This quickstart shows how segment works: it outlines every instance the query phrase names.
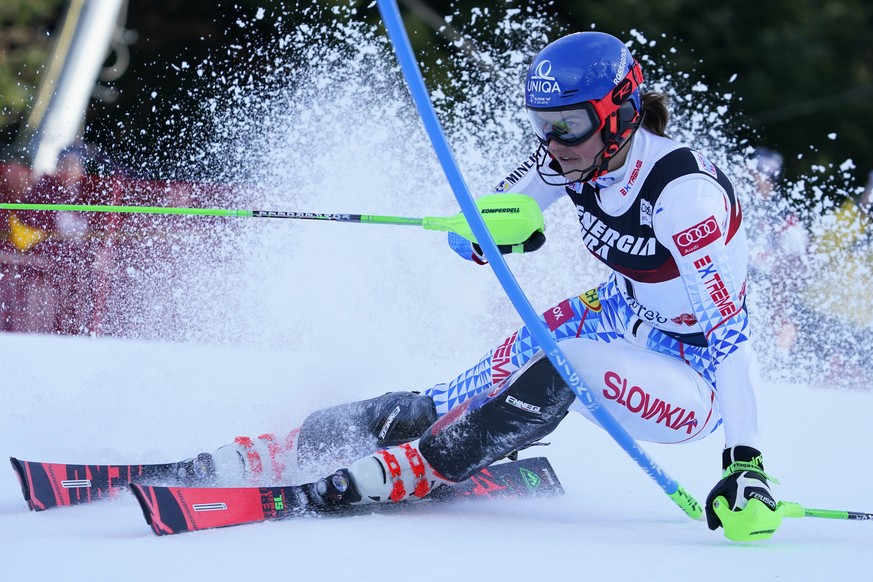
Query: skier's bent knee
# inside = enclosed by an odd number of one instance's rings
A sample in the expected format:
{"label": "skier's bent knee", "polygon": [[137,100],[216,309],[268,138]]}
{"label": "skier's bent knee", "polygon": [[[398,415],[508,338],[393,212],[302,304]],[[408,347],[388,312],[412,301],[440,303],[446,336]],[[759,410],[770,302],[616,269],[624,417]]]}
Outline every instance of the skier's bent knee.
{"label": "skier's bent knee", "polygon": [[258,483],[278,483],[296,479],[298,471],[302,473],[319,472],[349,463],[378,449],[417,439],[438,417],[431,397],[414,392],[390,392],[375,398],[338,405],[317,411],[308,416],[300,427],[292,430],[284,439],[268,432],[255,438],[241,436],[212,453],[217,478],[220,483],[231,483],[243,481]]}
{"label": "skier's bent knee", "polygon": [[504,388],[481,393],[437,421],[421,436],[420,451],[439,474],[452,481],[461,481],[516,450],[536,441],[551,433],[565,416],[575,396],[549,361],[541,355],[516,372]]}

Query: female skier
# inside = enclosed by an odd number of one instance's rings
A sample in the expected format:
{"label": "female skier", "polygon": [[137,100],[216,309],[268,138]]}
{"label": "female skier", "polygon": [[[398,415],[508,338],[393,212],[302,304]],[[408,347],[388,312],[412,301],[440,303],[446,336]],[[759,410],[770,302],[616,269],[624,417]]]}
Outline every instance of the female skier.
{"label": "female skier", "polygon": [[[709,495],[705,506],[709,528],[716,529],[728,520],[772,530],[775,505],[759,450],[756,358],[749,340],[749,320],[745,304],[748,251],[740,207],[728,177],[701,153],[665,136],[668,115],[663,94],[641,92],[642,70],[622,41],[598,31],[568,35],[546,46],[532,62],[525,80],[525,106],[540,148],[497,185],[493,192],[523,193],[535,198],[543,210],[565,194],[574,202],[586,250],[613,271],[599,286],[563,300],[541,317],[590,390],[636,440],[677,444],[701,439],[724,426],[723,474]],[[325,503],[372,503],[422,497],[444,482],[464,480],[477,471],[552,432],[570,408],[591,417],[546,358],[527,327],[520,328],[455,379],[420,393],[400,392],[316,412],[285,440],[266,435],[253,440],[243,437],[214,454],[217,470],[229,467],[237,475],[241,463],[248,476],[278,477],[290,462],[323,470],[339,456],[359,459],[318,483]],[[485,263],[479,247],[452,234],[449,243],[465,259]],[[546,242],[541,232],[500,252],[531,252]]]}

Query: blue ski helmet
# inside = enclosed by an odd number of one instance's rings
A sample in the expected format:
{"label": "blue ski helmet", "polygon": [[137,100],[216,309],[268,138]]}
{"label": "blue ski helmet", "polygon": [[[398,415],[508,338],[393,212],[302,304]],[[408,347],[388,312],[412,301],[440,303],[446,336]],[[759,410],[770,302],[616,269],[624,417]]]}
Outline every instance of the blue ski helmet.
{"label": "blue ski helmet", "polygon": [[603,129],[604,142],[608,145],[607,157],[613,156],[641,124],[641,84],[643,80],[641,68],[622,41],[606,33],[589,31],[567,35],[546,46],[534,59],[527,73],[525,84],[525,104],[534,130],[541,142],[545,144],[551,139],[570,145],[586,140]]}

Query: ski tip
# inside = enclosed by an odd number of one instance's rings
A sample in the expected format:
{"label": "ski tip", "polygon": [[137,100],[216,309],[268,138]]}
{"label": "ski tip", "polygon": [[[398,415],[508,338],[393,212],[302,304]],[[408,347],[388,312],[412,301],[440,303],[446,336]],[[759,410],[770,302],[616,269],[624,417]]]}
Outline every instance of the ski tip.
{"label": "ski tip", "polygon": [[32,502],[29,484],[21,461],[20,461],[14,457],[10,457],[10,462],[18,478],[24,499],[28,503],[28,507],[32,510],[34,509]]}
{"label": "ski tip", "polygon": [[565,495],[565,491],[562,484],[550,462],[546,457],[536,457],[533,459],[538,464],[539,474],[546,482],[547,487],[544,486],[542,495],[547,496]]}

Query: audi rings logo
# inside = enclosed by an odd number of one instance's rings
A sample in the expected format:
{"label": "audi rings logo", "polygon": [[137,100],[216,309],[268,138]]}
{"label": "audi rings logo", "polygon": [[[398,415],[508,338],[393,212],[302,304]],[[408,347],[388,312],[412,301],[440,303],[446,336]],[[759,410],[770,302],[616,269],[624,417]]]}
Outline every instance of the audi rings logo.
{"label": "audi rings logo", "polygon": [[549,60],[543,60],[536,66],[535,73],[532,78],[553,81],[555,80],[551,73],[552,65]]}
{"label": "audi rings logo", "polygon": [[675,236],[677,244],[684,246],[690,246],[703,240],[707,237],[719,231],[717,223],[713,217],[710,218],[689,229],[682,232]]}
{"label": "audi rings logo", "polygon": [[682,256],[685,256],[700,249],[721,238],[721,232],[717,221],[714,216],[710,217],[695,225],[688,229],[673,235],[673,239]]}

